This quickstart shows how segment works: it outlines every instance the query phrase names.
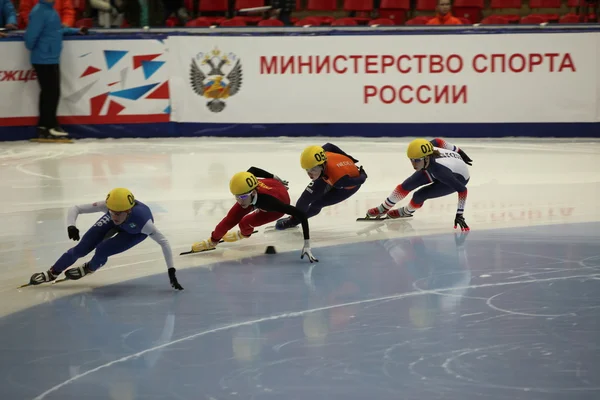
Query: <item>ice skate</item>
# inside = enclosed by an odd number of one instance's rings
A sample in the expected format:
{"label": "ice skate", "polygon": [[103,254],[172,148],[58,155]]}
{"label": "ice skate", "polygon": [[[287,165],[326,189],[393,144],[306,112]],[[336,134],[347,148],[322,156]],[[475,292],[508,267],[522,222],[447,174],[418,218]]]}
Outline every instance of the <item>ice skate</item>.
{"label": "ice skate", "polygon": [[32,139],[30,140],[34,142],[51,143],[72,143],[72,139],[69,137],[68,133],[64,131],[61,127],[57,127],[50,129],[43,127],[37,127],[37,138]]}
{"label": "ice skate", "polygon": [[402,207],[394,210],[390,210],[387,214],[388,218],[393,219],[405,218],[409,218],[413,216],[413,214],[409,212],[404,208],[406,207]]}
{"label": "ice skate", "polygon": [[38,285],[44,283],[51,282],[55,280],[59,274],[54,274],[51,268],[48,271],[35,273],[31,276],[29,284],[34,285]]}
{"label": "ice skate", "polygon": [[88,268],[88,264],[87,263],[75,268],[68,269],[65,272],[66,279],[72,280],[76,280],[80,279],[89,274],[94,273]]}

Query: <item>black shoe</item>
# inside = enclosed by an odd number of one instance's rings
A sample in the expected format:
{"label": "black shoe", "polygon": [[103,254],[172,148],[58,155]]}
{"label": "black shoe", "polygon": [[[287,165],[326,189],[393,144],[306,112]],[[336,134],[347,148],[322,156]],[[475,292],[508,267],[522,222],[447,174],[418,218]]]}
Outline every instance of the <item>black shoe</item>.
{"label": "black shoe", "polygon": [[39,140],[40,139],[46,139],[50,138],[50,133],[48,129],[44,127],[37,127],[37,132]]}

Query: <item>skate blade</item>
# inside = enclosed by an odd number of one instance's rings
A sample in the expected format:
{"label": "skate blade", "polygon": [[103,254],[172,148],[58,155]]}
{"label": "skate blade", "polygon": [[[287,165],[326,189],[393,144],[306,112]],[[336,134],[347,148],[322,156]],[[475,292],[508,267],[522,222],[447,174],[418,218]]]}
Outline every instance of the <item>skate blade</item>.
{"label": "skate blade", "polygon": [[281,230],[277,230],[275,226],[271,226],[265,227],[264,232],[265,233],[279,232],[283,232],[297,230],[301,229],[301,225],[296,225],[296,226],[289,228]]}
{"label": "skate blade", "polygon": [[179,254],[181,255],[185,255],[192,254],[201,253],[209,251],[216,250],[216,248],[209,248],[211,249],[207,249],[199,251],[195,251],[191,250],[187,252],[183,252]]}
{"label": "skate blade", "polygon": [[390,218],[386,216],[387,217],[369,217],[357,218],[356,221],[370,221],[368,222],[383,221],[390,220],[393,218]]}
{"label": "skate blade", "polygon": [[67,278],[61,278],[63,279],[59,279],[49,282],[40,283],[39,285],[35,285],[31,283],[27,283],[20,286],[16,289],[20,289],[31,286],[37,286],[42,285],[45,283],[54,284],[62,282],[66,280],[70,280]]}
{"label": "skate blade", "polygon": [[63,138],[34,138],[29,140],[32,142],[45,143],[73,143],[73,139]]}

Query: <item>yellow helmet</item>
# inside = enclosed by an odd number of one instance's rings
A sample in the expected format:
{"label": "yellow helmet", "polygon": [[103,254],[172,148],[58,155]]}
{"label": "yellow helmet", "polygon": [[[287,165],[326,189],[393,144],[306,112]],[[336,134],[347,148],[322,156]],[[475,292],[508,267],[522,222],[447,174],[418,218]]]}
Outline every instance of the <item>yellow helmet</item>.
{"label": "yellow helmet", "polygon": [[251,192],[253,190],[258,186],[258,181],[256,177],[250,172],[245,171],[236,173],[230,180],[230,190],[233,195],[240,195]]}
{"label": "yellow helmet", "polygon": [[301,167],[306,170],[310,169],[323,164],[327,161],[327,157],[324,150],[321,146],[310,146],[305,148],[301,155],[300,159]]}
{"label": "yellow helmet", "polygon": [[407,149],[407,155],[409,159],[418,159],[423,158],[432,154],[433,154],[434,148],[432,144],[428,140],[424,139],[416,139],[411,141]]}
{"label": "yellow helmet", "polygon": [[119,212],[130,210],[135,204],[135,199],[132,193],[128,189],[124,188],[115,188],[109,192],[106,198],[106,205],[108,209],[112,211]]}

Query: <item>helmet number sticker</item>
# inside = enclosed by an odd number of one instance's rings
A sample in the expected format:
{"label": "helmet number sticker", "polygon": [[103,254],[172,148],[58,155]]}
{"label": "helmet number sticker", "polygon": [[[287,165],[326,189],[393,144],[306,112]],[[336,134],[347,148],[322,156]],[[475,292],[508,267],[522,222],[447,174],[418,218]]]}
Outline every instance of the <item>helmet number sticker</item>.
{"label": "helmet number sticker", "polygon": [[325,152],[318,152],[320,153],[315,153],[314,158],[315,156],[316,161],[320,162],[325,161],[326,161],[326,157],[324,153]]}
{"label": "helmet number sticker", "polygon": [[430,143],[425,144],[421,145],[421,150],[423,154],[425,154],[429,152],[433,151],[433,145]]}
{"label": "helmet number sticker", "polygon": [[248,186],[249,187],[251,188],[259,184],[255,176],[250,176],[246,178],[246,182]]}
{"label": "helmet number sticker", "polygon": [[127,195],[127,199],[130,205],[134,205],[134,199],[133,195],[129,194]]}

